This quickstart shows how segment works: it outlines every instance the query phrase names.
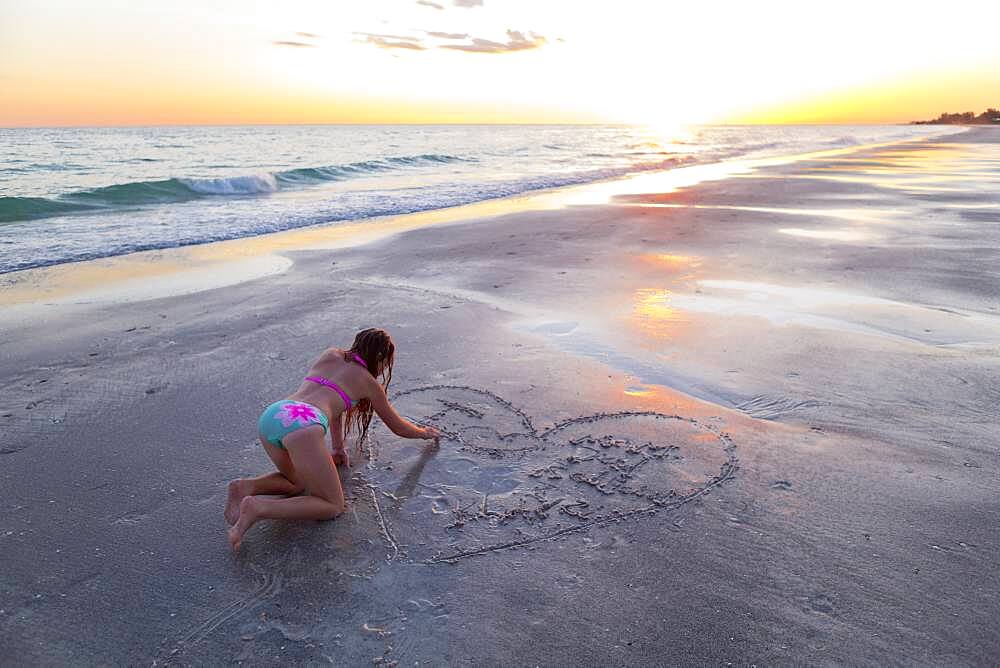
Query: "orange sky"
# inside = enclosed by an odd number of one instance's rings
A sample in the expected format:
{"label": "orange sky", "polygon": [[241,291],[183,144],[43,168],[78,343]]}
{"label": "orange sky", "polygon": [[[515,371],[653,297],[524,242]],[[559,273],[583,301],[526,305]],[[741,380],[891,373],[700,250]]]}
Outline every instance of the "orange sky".
{"label": "orange sky", "polygon": [[920,12],[912,2],[840,2],[835,6],[777,0],[750,3],[545,0],[343,0],[153,2],[42,0],[0,0],[0,126],[271,123],[626,122],[668,126],[693,122],[899,122],[1000,105],[1000,42],[993,33],[1000,22],[1000,4],[963,2],[962,12]]}

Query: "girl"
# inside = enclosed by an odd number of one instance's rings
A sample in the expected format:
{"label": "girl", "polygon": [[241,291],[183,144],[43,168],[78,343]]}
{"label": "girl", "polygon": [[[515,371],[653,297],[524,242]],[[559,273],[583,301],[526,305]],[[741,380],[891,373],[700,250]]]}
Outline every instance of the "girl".
{"label": "girl", "polygon": [[[345,498],[335,465],[350,466],[344,440],[346,434],[356,430],[359,444],[364,440],[374,411],[394,434],[406,438],[440,439],[437,428],[416,426],[399,415],[387,400],[386,391],[391,380],[395,344],[384,330],[372,328],[359,332],[349,350],[329,349],[314,363],[300,386],[288,399],[275,402],[265,409],[258,421],[259,438],[278,471],[255,478],[234,480],[230,483],[224,516],[230,525],[229,540],[234,550],[239,548],[245,532],[259,519],[331,519],[345,511]],[[324,436],[329,429],[333,445],[333,457],[326,449]],[[272,499],[262,495],[283,495],[287,498]]]}

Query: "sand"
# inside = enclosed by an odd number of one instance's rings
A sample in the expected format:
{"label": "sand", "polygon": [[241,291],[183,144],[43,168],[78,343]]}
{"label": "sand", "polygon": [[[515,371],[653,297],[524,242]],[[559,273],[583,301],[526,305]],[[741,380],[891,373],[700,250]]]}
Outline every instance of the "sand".
{"label": "sand", "polygon": [[[1000,335],[1000,131],[987,127],[947,138],[686,172],[567,191],[488,211],[460,210],[371,236],[364,245],[316,242],[330,232],[313,231],[297,246],[288,235],[122,259],[4,277],[0,411],[0,558],[0,655],[13,664],[342,664],[347,665],[990,664],[1000,656],[1000,522],[997,419]],[[259,523],[233,556],[222,516],[226,481],[269,469],[253,430],[260,408],[291,391],[313,356],[372,324],[389,329],[399,349],[393,389],[400,410],[443,428],[441,448],[395,438],[382,427],[345,476],[350,509],[336,522]],[[223,262],[208,290],[185,273],[194,252],[271,260],[228,273]]]}

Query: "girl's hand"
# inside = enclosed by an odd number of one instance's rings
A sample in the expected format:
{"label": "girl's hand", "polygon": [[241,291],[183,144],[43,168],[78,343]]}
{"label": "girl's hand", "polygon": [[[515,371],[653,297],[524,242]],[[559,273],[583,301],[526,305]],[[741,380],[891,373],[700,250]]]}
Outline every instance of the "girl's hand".
{"label": "girl's hand", "polygon": [[430,426],[423,427],[424,433],[423,439],[432,439],[436,444],[439,442],[441,435],[440,431],[436,427]]}
{"label": "girl's hand", "polygon": [[333,456],[332,454],[333,461],[337,466],[350,467],[349,456],[346,447],[333,450]]}

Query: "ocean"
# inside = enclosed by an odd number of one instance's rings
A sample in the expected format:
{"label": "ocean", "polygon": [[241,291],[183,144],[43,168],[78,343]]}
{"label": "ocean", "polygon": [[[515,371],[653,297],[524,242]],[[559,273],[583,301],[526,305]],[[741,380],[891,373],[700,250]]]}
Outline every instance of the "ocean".
{"label": "ocean", "polygon": [[622,177],[633,173],[730,159],[783,155],[933,135],[956,130],[925,126],[698,126],[667,136],[634,126],[474,126],[404,126],[275,126],[0,129],[0,273],[130,253],[258,235],[307,226],[368,219],[377,226],[379,217],[444,208],[544,189]]}

